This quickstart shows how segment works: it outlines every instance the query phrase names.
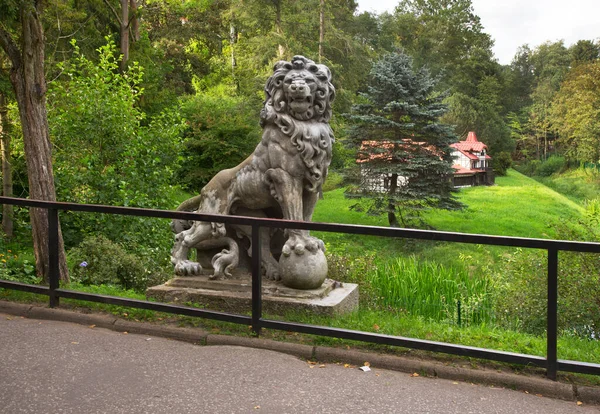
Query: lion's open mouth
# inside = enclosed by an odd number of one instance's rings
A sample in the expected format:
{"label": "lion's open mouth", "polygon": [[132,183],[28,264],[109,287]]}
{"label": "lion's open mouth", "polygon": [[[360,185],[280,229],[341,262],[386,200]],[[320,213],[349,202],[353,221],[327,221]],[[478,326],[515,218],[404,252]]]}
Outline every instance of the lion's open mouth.
{"label": "lion's open mouth", "polygon": [[310,95],[306,96],[292,96],[289,103],[291,110],[297,113],[304,113],[310,109],[313,103],[313,97]]}

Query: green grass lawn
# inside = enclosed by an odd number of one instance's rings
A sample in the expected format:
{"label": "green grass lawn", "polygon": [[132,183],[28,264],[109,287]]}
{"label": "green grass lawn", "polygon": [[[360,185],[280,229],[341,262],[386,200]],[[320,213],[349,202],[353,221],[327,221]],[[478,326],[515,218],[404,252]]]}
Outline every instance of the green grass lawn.
{"label": "green grass lawn", "polygon": [[[507,177],[497,177],[495,186],[481,186],[460,189],[457,198],[466,205],[465,209],[458,211],[432,210],[425,213],[425,221],[437,230],[470,233],[538,238],[555,238],[555,232],[552,227],[561,220],[580,219],[585,209],[575,202],[540,183],[513,170],[509,170]],[[380,226],[388,226],[387,218],[383,215],[377,216],[370,216],[364,213],[351,210],[354,200],[345,198],[343,188],[324,193],[324,198],[317,205],[313,221],[323,222]]]}
{"label": "green grass lawn", "polygon": [[[555,227],[562,221],[569,221],[571,226],[577,226],[576,221],[582,217],[584,209],[574,201],[513,170],[509,170],[507,177],[497,177],[495,186],[483,186],[460,189],[456,197],[467,206],[461,211],[431,210],[424,214],[425,222],[437,230],[467,233],[553,239],[557,237]],[[371,254],[379,258],[387,259],[408,253],[416,253],[424,259],[429,259],[448,266],[455,266],[469,259],[473,263],[494,263],[510,249],[499,247],[446,243],[420,242],[414,245],[412,250],[405,242],[383,238],[354,236],[329,233],[315,233],[322,238],[330,249],[358,256]],[[388,227],[387,216],[372,216],[350,209],[355,201],[344,197],[344,189],[337,189],[325,193],[323,198],[317,205],[313,220],[323,222],[370,225]]]}
{"label": "green grass lawn", "polygon": [[444,211],[436,210],[428,212],[425,217],[427,223],[439,230],[497,235],[537,238],[556,238],[556,233],[553,227],[561,220],[576,220],[582,217],[584,209],[573,201],[543,185],[513,170],[509,170],[507,177],[497,177],[495,186],[485,187],[486,186],[464,188],[459,191],[458,198],[468,207],[461,211]]}

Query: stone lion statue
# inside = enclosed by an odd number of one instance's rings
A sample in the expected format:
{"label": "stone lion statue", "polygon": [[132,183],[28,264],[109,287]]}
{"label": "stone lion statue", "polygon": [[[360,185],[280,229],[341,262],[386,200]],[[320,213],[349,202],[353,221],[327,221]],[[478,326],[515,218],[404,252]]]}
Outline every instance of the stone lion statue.
{"label": "stone lion statue", "polygon": [[[317,201],[322,193],[322,185],[327,175],[332,153],[333,133],[328,123],[332,113],[331,105],[336,92],[331,82],[331,71],[326,67],[302,56],[294,56],[291,62],[281,61],[275,64],[273,73],[265,85],[266,98],[260,116],[260,124],[263,129],[262,139],[252,154],[238,166],[221,171],[202,189],[200,195],[186,201],[179,207],[178,211],[196,211],[201,213],[276,218],[301,221],[310,221]],[[188,222],[175,220],[171,225],[176,234],[171,258],[176,274],[184,276],[201,274],[202,264],[188,259],[190,249],[197,249],[198,255],[211,251],[212,279],[231,277],[231,272],[238,266],[241,251],[251,252],[251,230],[249,226],[236,226],[210,222]],[[296,260],[308,260],[311,255],[323,255],[324,243],[303,230],[271,230],[264,227],[260,235],[262,272],[268,279],[284,281],[287,286],[308,289],[319,287],[323,280],[304,283],[295,279],[287,284],[283,267],[314,269],[316,261],[305,264]],[[288,257],[297,261],[293,263],[282,264]]]}

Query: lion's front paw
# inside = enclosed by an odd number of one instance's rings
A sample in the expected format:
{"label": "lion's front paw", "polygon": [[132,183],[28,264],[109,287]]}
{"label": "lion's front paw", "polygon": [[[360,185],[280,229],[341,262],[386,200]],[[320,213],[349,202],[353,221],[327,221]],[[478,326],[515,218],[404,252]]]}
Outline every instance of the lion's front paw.
{"label": "lion's front paw", "polygon": [[276,262],[274,263],[269,263],[265,264],[263,269],[264,271],[264,275],[267,279],[277,281],[281,280],[281,276],[279,268],[279,266]]}
{"label": "lion's front paw", "polygon": [[317,238],[311,236],[297,235],[291,235],[283,247],[282,252],[283,256],[290,256],[293,251],[297,255],[301,255],[308,251],[314,253],[321,249],[324,253],[325,249],[323,241]]}
{"label": "lion's front paw", "polygon": [[187,260],[179,262],[175,264],[175,274],[179,276],[190,276],[199,275],[202,270],[202,266],[199,263]]}

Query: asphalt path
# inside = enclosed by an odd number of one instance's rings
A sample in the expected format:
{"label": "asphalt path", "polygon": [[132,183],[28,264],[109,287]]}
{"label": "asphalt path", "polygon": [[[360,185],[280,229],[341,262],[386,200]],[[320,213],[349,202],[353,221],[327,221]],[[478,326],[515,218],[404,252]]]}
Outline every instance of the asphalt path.
{"label": "asphalt path", "polygon": [[496,413],[556,414],[561,413],[600,413],[599,406],[586,406],[505,389],[419,376],[372,367],[372,371],[364,372],[357,367],[340,364],[312,364],[292,356],[272,351],[234,346],[201,346],[160,338],[113,331],[63,322],[29,319],[0,313],[0,413],[283,413]]}

